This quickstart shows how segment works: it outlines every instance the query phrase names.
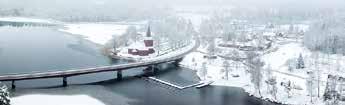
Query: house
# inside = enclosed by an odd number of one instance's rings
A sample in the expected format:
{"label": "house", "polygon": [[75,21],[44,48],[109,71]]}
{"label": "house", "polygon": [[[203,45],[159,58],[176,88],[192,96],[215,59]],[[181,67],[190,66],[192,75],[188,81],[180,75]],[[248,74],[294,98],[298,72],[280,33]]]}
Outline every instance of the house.
{"label": "house", "polygon": [[149,26],[145,36],[142,41],[139,41],[132,44],[128,47],[128,54],[133,55],[143,56],[147,56],[151,54],[155,53],[155,51],[153,47],[153,40],[151,34],[150,26]]}

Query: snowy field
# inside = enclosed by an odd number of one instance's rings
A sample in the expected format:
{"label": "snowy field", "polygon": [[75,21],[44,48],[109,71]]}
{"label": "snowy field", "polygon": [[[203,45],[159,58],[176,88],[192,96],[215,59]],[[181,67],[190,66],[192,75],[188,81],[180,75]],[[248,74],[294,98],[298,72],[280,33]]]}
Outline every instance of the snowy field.
{"label": "snowy field", "polygon": [[82,23],[80,24],[66,24],[64,29],[59,29],[60,31],[69,33],[77,35],[80,35],[93,42],[100,45],[104,45],[110,40],[113,38],[113,35],[121,35],[125,33],[127,29],[130,25],[118,24],[113,24],[95,23]]}
{"label": "snowy field", "polygon": [[147,21],[129,22],[121,22],[101,23],[68,23],[60,22],[55,20],[49,19],[25,18],[27,17],[0,17],[0,21],[11,22],[26,22],[35,23],[54,24],[61,24],[65,27],[61,29],[59,29],[59,31],[66,32],[71,34],[80,35],[93,42],[100,45],[105,45],[108,41],[112,39],[113,35],[117,35],[118,36],[124,34],[129,26],[136,26],[137,28],[147,23]]}

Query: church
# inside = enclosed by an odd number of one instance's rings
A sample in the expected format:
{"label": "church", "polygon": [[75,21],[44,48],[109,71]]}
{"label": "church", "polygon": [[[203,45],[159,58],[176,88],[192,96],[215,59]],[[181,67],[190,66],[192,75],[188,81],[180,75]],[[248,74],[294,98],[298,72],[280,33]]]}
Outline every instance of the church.
{"label": "church", "polygon": [[133,55],[143,56],[147,56],[151,54],[155,53],[155,51],[153,47],[153,39],[151,35],[151,33],[150,26],[149,26],[146,33],[146,36],[144,36],[143,40],[135,43],[128,47],[128,54]]}

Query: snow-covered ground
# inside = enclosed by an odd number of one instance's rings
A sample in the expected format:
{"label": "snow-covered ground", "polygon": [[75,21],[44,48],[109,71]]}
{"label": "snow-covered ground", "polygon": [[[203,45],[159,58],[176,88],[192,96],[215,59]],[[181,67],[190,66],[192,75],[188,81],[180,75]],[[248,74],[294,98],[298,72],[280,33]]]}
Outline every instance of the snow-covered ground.
{"label": "snow-covered ground", "polygon": [[[15,93],[17,96],[12,97],[11,101],[11,105],[107,105],[111,103],[117,103],[120,105],[130,105],[127,103],[132,102],[136,100],[131,100],[125,96],[123,96],[119,94],[115,94],[104,87],[103,86],[95,85],[83,85],[81,86],[71,86],[63,88],[38,89],[25,89],[17,90]],[[116,100],[112,99],[115,98]]]}
{"label": "snow-covered ground", "polygon": [[113,24],[95,23],[83,23],[79,24],[66,24],[64,29],[59,29],[60,31],[78,35],[80,35],[93,42],[97,44],[104,45],[110,40],[113,38],[113,35],[121,35],[125,33],[127,29],[130,25],[120,24]]}
{"label": "snow-covered ground", "polygon": [[0,21],[15,22],[24,22],[39,23],[54,24],[61,23],[57,21],[52,19],[41,19],[35,18],[19,17],[0,17]]}
{"label": "snow-covered ground", "polygon": [[[180,64],[190,68],[194,70],[198,70],[202,69],[202,63],[206,61],[207,67],[207,72],[206,79],[216,81],[211,85],[218,85],[240,87],[244,89],[249,93],[255,96],[260,97],[287,104],[299,105],[303,104],[314,105],[323,105],[327,104],[321,100],[323,100],[322,96],[324,93],[326,85],[327,77],[329,74],[344,75],[344,72],[340,71],[345,68],[338,65],[344,64],[345,57],[337,54],[329,55],[319,52],[310,51],[309,49],[304,46],[300,40],[292,39],[293,41],[286,39],[285,41],[283,40],[277,42],[272,46],[278,49],[271,52],[265,53],[261,58],[265,63],[264,70],[270,65],[273,77],[276,77],[277,83],[277,95],[276,100],[272,95],[268,93],[267,88],[267,84],[263,81],[267,80],[267,75],[264,73],[268,71],[263,70],[263,79],[261,89],[261,97],[257,92],[257,90],[251,82],[250,74],[246,70],[248,69],[243,62],[237,62],[230,60],[228,60],[231,65],[231,71],[229,74],[229,79],[227,80],[223,79],[225,75],[222,69],[224,69],[223,65],[222,65],[225,59],[219,57],[216,59],[209,59],[205,58],[206,54],[198,52],[194,52],[186,56]],[[320,97],[317,97],[317,89],[316,80],[314,77],[313,96],[313,103],[310,102],[310,93],[307,88],[306,84],[308,77],[307,71],[315,71],[315,60],[319,61],[316,63],[321,72],[320,81]],[[288,62],[296,62],[300,54],[302,54],[306,68],[302,69],[295,69],[295,68],[291,71],[288,70]],[[291,97],[288,97],[285,87],[280,85],[281,82],[291,81],[293,88],[291,92]],[[314,58],[317,53],[320,56],[316,59]],[[199,48],[199,50],[206,50],[203,48]],[[341,61],[337,63],[336,60]]]}
{"label": "snow-covered ground", "polygon": [[[345,72],[339,71],[345,69],[344,67],[338,66],[345,62],[336,62],[336,60],[340,61],[344,61],[345,57],[341,55],[327,55],[319,52],[312,52],[301,44],[299,41],[288,41],[291,39],[287,39],[272,45],[278,48],[277,50],[267,53],[261,57],[265,64],[264,68],[267,68],[269,64],[272,70],[272,74],[277,80],[277,97],[275,100],[267,91],[265,81],[267,77],[265,73],[264,73],[261,89],[261,97],[257,92],[254,86],[251,82],[250,75],[247,71],[248,68],[241,62],[233,61],[229,60],[231,67],[228,80],[224,80],[223,63],[225,59],[218,57],[215,59],[206,59],[204,53],[197,52],[193,52],[187,55],[180,64],[194,70],[198,70],[202,69],[202,64],[207,63],[207,72],[206,79],[216,81],[211,85],[219,85],[239,87],[243,88],[249,93],[255,96],[265,98],[287,104],[291,104],[298,105],[303,104],[324,105],[325,103],[321,101],[325,88],[328,74],[332,74],[345,75]],[[57,93],[49,94],[31,93],[27,95],[15,96],[12,100],[12,105],[25,105],[29,104],[38,105],[59,105],[64,104],[82,105],[86,104],[99,105],[106,105],[89,94],[95,95],[95,93],[81,93],[70,95],[58,95],[69,91],[57,90],[53,91]],[[122,35],[130,25],[126,24],[89,23],[81,23],[77,24],[65,24],[65,28],[59,30],[61,31],[83,36],[87,39],[97,44],[104,45],[115,35]],[[306,84],[306,79],[308,78],[307,71],[315,70],[315,59],[317,59],[317,63],[318,67],[321,71],[321,79],[320,92],[321,98],[313,97],[314,103],[310,103],[310,98]],[[288,62],[296,60],[300,54],[304,57],[306,69],[295,69],[292,71],[288,71]],[[55,23],[54,21],[46,20],[12,17],[8,18],[0,18],[0,21],[33,22],[46,23]],[[168,54],[153,58],[154,59],[163,59],[174,55],[183,53],[190,50],[195,46],[195,41],[191,44]],[[287,81],[291,81],[293,86],[301,89],[292,89],[291,96],[293,97],[288,97],[286,90],[279,84]],[[106,94],[114,95],[109,93],[108,93],[101,87],[97,87],[92,90],[86,90],[82,92],[97,92],[97,94]],[[296,25],[296,27],[300,27],[301,31],[307,31],[309,26],[303,25]],[[180,14],[192,19],[200,17],[188,14]],[[288,30],[290,26],[288,24],[280,27],[281,29]],[[200,48],[201,51],[206,52],[206,48]],[[316,53],[320,56],[318,58],[314,58]],[[266,33],[270,36],[274,33]],[[315,96],[316,91],[312,92]],[[55,101],[60,100],[68,100],[66,101]],[[124,105],[127,103],[123,103],[120,105]]]}
{"label": "snow-covered ground", "polygon": [[[63,96],[65,95],[24,95],[26,96],[21,96],[13,98],[12,100],[13,100],[12,104],[15,105],[88,105],[105,105],[105,104],[89,96],[85,95]],[[57,100],[61,100],[62,101],[57,101]],[[37,100],[38,99],[40,100]]]}
{"label": "snow-covered ground", "polygon": [[24,17],[0,17],[0,21],[17,22],[27,22],[34,23],[53,24],[59,24],[64,25],[64,28],[59,29],[59,31],[66,32],[71,34],[80,35],[93,42],[100,45],[105,45],[108,41],[112,39],[113,35],[120,35],[124,34],[129,26],[136,26],[137,28],[141,26],[142,25],[147,24],[147,21],[129,22],[121,22],[101,23],[67,23],[56,21],[57,20],[47,19],[30,18]]}
{"label": "snow-covered ground", "polygon": [[191,41],[190,43],[183,47],[172,51],[163,55],[159,55],[146,57],[138,57],[134,58],[135,60],[142,61],[156,60],[160,60],[169,58],[174,57],[177,55],[181,55],[190,51],[196,46],[198,46],[196,42],[195,41]]}

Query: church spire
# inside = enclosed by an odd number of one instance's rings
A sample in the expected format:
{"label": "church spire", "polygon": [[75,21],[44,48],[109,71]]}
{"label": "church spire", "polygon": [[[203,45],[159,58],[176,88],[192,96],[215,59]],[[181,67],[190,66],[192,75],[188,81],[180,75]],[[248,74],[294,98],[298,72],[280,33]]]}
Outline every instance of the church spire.
{"label": "church spire", "polygon": [[149,24],[146,35],[147,37],[151,37],[150,25]]}

